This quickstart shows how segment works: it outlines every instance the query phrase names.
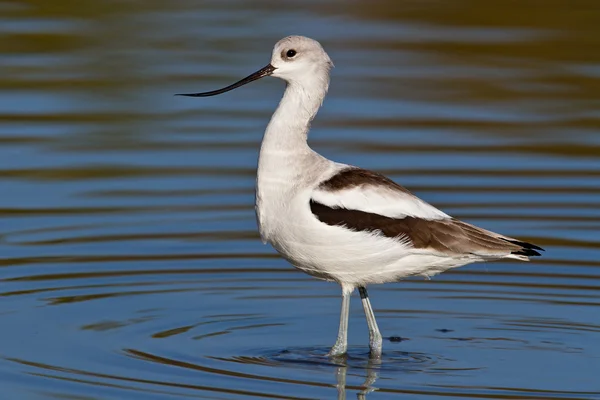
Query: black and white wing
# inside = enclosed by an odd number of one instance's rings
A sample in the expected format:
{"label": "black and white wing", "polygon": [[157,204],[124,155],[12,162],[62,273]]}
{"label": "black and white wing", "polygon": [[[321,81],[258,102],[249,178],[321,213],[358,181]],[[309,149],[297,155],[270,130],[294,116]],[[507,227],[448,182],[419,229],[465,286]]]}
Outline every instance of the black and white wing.
{"label": "black and white wing", "polygon": [[420,199],[401,186],[384,176],[367,170],[353,167],[344,167],[331,177],[321,183],[312,193],[310,201],[310,209],[317,219],[328,225],[343,227],[350,230],[372,232],[409,244],[412,248],[425,250],[449,256],[473,255],[485,258],[498,258],[507,257],[527,260],[529,256],[540,256],[539,250],[543,250],[538,246],[494,233],[455,219]]}

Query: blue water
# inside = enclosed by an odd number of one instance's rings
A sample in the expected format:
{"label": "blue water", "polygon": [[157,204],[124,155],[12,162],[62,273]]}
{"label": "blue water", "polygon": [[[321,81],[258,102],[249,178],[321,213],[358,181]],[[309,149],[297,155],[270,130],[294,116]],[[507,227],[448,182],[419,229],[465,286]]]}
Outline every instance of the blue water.
{"label": "blue water", "polygon": [[[600,85],[600,13],[591,5],[459,1],[452,4],[393,2],[157,2],[32,2],[0,2],[0,285],[0,399],[346,398],[600,399],[600,313],[600,120],[597,108]],[[332,360],[324,356],[337,334],[341,290],[335,284],[318,281],[294,269],[258,238],[253,208],[256,161],[262,133],[281,96],[285,84],[267,78],[222,96],[206,99],[172,97],[174,93],[210,90],[227,85],[267,64],[273,44],[287,34],[304,34],[320,41],[335,62],[330,93],[311,130],[310,145],[329,158],[382,172],[448,213],[491,230],[532,241],[548,250],[532,263],[504,262],[470,265],[427,280],[416,279],[370,288],[369,294],[385,341],[382,362],[369,361],[366,323],[357,298],[351,305],[348,359]]]}

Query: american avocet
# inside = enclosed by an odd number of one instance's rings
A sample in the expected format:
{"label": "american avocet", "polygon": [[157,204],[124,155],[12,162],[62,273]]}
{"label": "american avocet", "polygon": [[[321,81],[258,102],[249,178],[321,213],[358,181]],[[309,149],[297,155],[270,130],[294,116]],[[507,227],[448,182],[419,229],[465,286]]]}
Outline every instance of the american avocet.
{"label": "american avocet", "polygon": [[266,128],[259,155],[256,191],[256,211],[259,229],[263,241],[269,243],[295,267],[315,277],[339,283],[342,289],[342,305],[338,338],[328,354],[334,356],[346,353],[349,303],[351,293],[358,287],[369,329],[371,357],[380,357],[382,349],[382,340],[366,290],[368,284],[394,282],[406,277],[418,275],[429,277],[449,269],[475,262],[503,259],[529,260],[529,256],[539,256],[540,247],[486,230],[455,219],[420,199],[404,188],[383,175],[356,167],[330,161],[308,147],[307,138],[310,124],[320,107],[328,90],[330,69],[333,65],[328,55],[317,41],[301,36],[288,36],[274,46],[270,64],[249,76],[227,87],[211,92],[180,94],[184,96],[203,97],[221,94],[263,77],[272,76],[285,80],[287,85],[283,98]]}

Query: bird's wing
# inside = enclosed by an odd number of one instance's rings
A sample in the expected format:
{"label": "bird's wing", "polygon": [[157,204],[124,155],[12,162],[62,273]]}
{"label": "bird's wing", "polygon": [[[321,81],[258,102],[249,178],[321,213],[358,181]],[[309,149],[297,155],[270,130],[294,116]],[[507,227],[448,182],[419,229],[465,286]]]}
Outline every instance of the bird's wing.
{"label": "bird's wing", "polygon": [[310,201],[310,209],[317,219],[328,225],[344,227],[351,230],[371,232],[391,238],[395,238],[416,248],[450,256],[471,255],[494,258],[505,257],[524,259],[528,256],[539,255],[537,246],[488,231],[453,218],[415,196],[407,190],[384,176],[370,171],[353,167],[347,167],[340,170],[334,175],[321,183],[313,190]]}
{"label": "bird's wing", "polygon": [[431,220],[436,219],[445,219],[451,217],[440,210],[420,199],[409,191],[390,179],[378,173],[356,167],[344,166],[333,175],[320,183],[312,193],[312,200],[318,203],[335,208],[342,208],[350,210],[355,210],[373,213],[392,218],[401,218],[409,216]]}

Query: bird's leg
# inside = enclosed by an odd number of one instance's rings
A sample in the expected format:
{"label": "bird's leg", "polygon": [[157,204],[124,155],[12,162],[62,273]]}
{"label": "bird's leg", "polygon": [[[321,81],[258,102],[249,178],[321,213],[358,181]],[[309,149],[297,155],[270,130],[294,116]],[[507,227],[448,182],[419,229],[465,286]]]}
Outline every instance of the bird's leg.
{"label": "bird's leg", "polygon": [[359,292],[363,306],[368,326],[369,332],[369,344],[371,357],[377,358],[381,357],[382,351],[382,338],[369,300],[367,291],[365,286],[359,287]]}
{"label": "bird's leg", "polygon": [[351,294],[355,288],[351,286],[342,285],[342,302],[340,318],[340,322],[338,336],[336,342],[327,355],[330,356],[339,356],[345,354],[347,350],[347,341],[348,319]]}

